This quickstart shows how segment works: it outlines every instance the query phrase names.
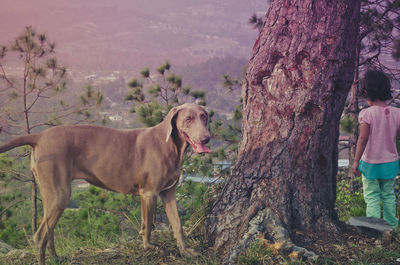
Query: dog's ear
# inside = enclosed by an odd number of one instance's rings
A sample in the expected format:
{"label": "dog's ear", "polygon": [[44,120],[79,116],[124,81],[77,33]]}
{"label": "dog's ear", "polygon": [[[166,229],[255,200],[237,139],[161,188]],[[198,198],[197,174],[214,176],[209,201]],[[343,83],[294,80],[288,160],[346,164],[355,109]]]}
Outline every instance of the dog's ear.
{"label": "dog's ear", "polygon": [[180,108],[179,107],[175,107],[171,109],[167,115],[164,120],[167,124],[167,128],[166,141],[167,143],[172,133],[173,129],[173,125],[174,119],[178,113]]}

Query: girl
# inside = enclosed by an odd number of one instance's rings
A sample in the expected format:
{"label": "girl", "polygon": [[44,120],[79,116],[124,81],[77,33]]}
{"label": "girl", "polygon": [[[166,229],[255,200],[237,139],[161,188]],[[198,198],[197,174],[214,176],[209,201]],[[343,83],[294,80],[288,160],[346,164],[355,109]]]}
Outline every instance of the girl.
{"label": "girl", "polygon": [[380,201],[382,201],[383,209],[383,219],[389,223],[394,230],[398,225],[398,220],[396,217],[396,199],[394,191],[395,178],[399,172],[399,159],[396,147],[396,136],[400,134],[400,109],[386,105],[386,101],[392,98],[390,88],[390,80],[383,72],[375,70],[371,70],[366,73],[363,81],[361,85],[362,93],[367,99],[369,107],[361,111],[359,115],[360,133],[357,143],[355,161],[352,167],[352,171],[356,175],[362,174],[364,197],[367,206],[366,213],[367,217],[381,218],[381,214]]}

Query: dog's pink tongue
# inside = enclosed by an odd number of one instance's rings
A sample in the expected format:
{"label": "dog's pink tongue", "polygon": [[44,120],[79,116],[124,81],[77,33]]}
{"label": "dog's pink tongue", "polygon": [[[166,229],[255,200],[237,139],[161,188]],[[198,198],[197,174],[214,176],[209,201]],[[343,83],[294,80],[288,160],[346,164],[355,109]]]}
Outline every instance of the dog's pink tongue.
{"label": "dog's pink tongue", "polygon": [[202,144],[193,143],[193,145],[192,146],[195,152],[200,154],[201,153],[211,153],[212,151],[206,146]]}

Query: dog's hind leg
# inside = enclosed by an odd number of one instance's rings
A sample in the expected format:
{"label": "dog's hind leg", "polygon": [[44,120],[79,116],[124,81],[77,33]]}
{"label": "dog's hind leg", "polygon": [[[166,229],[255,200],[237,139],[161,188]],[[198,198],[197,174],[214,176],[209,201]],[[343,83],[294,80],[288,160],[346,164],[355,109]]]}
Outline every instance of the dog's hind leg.
{"label": "dog's hind leg", "polygon": [[51,231],[49,231],[49,238],[47,246],[47,249],[52,257],[56,258],[58,257],[55,249],[54,238],[54,229]]}
{"label": "dog's hind leg", "polygon": [[68,174],[66,168],[61,169],[59,166],[50,164],[38,171],[38,182],[42,198],[44,213],[42,221],[37,231],[34,236],[34,239],[38,253],[39,264],[45,264],[45,256],[46,246],[48,246],[51,255],[57,257],[56,251],[54,245],[54,229],[56,224],[62,213],[67,206],[68,205],[71,193],[71,182]]}

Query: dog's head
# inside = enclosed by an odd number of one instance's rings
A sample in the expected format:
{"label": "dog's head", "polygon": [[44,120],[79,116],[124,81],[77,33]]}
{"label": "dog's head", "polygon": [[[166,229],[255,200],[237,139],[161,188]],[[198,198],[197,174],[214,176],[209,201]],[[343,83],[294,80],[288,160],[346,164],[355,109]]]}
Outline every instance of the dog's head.
{"label": "dog's head", "polygon": [[167,143],[175,127],[178,132],[181,138],[183,138],[193,149],[197,153],[210,153],[211,151],[208,147],[204,146],[210,141],[210,134],[208,130],[208,113],[203,107],[196,104],[191,103],[187,103],[180,106],[172,108],[168,114],[165,119],[168,125],[168,126],[166,139]]}

